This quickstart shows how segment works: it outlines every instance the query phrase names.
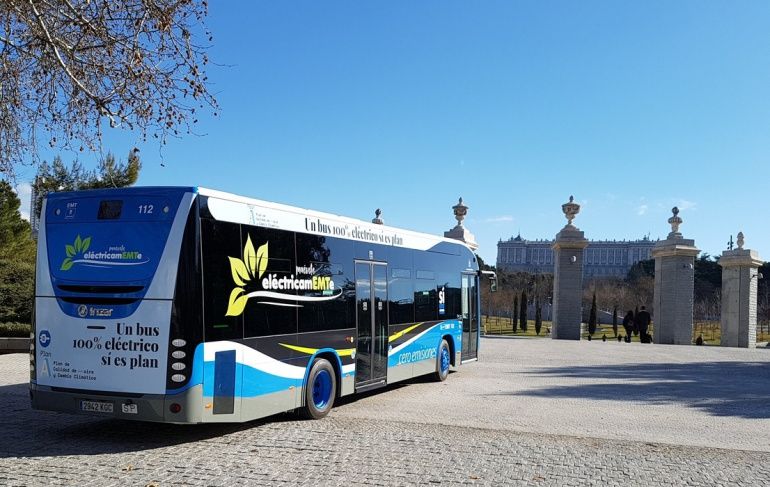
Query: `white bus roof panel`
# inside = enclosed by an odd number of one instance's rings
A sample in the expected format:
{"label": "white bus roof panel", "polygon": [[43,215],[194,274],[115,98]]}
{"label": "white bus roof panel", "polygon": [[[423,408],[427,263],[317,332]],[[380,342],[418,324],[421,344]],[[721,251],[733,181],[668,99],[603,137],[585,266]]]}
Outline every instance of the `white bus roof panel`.
{"label": "white bus roof panel", "polygon": [[371,243],[423,250],[427,250],[443,242],[454,244],[468,248],[464,243],[459,241],[384,225],[380,225],[351,218],[282,204],[244,197],[220,191],[203,188],[198,188],[198,194],[209,197],[208,208],[214,218],[218,220],[332,237],[343,238]]}

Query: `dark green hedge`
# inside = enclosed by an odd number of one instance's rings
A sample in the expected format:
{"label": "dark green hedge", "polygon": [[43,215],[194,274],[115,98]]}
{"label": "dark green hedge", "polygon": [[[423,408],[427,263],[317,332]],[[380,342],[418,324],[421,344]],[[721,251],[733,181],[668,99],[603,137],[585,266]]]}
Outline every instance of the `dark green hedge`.
{"label": "dark green hedge", "polygon": [[0,337],[16,337],[29,338],[31,331],[31,325],[23,323],[0,323]]}

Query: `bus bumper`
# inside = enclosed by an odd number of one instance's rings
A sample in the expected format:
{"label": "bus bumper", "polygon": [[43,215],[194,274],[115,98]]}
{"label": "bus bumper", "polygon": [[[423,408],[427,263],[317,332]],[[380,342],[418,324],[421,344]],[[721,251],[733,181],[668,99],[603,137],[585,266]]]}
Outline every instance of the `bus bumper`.
{"label": "bus bumper", "polygon": [[[129,396],[83,390],[55,390],[51,387],[38,385],[33,383],[30,387],[31,408],[35,409],[87,415],[97,417],[156,422],[181,423],[200,423],[202,407],[202,385],[197,385],[179,394],[169,395],[133,395]],[[176,413],[171,411],[179,409]]]}

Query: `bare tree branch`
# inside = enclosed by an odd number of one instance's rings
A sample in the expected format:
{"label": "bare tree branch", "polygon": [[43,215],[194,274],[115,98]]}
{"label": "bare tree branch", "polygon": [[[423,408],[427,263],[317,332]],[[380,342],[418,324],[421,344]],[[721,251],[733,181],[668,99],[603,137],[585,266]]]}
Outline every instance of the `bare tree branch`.
{"label": "bare tree branch", "polygon": [[13,177],[16,165],[39,161],[38,135],[47,140],[51,147],[74,150],[101,150],[101,122],[108,121],[111,126],[137,130],[142,138],[152,137],[164,144],[168,136],[191,133],[200,109],[218,109],[216,99],[208,90],[206,42],[211,43],[211,36],[203,24],[207,11],[207,0],[1,0],[0,5],[0,175]]}

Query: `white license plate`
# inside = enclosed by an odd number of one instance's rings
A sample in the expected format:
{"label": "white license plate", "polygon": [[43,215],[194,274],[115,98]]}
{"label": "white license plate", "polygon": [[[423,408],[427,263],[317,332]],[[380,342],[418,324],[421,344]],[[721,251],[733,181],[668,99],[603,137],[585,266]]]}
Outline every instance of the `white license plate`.
{"label": "white license plate", "polygon": [[137,404],[122,404],[121,406],[122,408],[122,412],[125,414],[138,414],[138,408]]}
{"label": "white license plate", "polygon": [[109,402],[101,401],[91,401],[81,400],[80,407],[82,411],[96,412],[107,413],[113,413],[113,403]]}

